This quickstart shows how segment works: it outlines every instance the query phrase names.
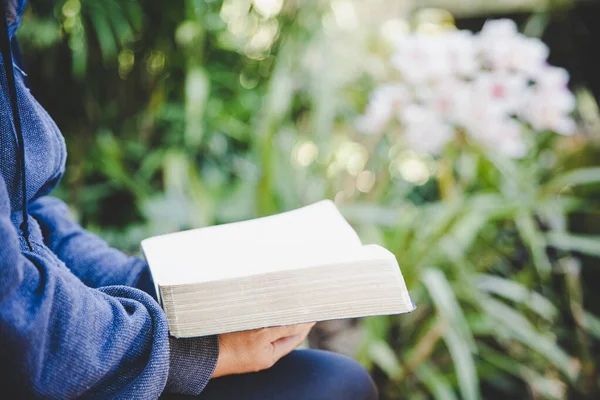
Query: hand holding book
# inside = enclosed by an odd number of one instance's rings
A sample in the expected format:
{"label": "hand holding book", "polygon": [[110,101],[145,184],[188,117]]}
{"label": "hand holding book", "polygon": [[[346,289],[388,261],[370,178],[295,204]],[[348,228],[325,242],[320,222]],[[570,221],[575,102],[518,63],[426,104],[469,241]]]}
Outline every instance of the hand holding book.
{"label": "hand holding book", "polygon": [[214,378],[222,376],[255,372],[270,368],[280,359],[300,345],[306,338],[315,323],[301,324],[281,327],[265,328],[248,331],[237,332],[219,335],[219,358],[212,377]]}

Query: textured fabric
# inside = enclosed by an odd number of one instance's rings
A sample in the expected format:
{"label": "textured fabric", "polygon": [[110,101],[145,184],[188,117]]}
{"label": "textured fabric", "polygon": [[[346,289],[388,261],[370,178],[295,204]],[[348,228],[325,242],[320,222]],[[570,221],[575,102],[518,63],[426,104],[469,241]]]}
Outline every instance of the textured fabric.
{"label": "textured fabric", "polygon": [[[211,380],[196,400],[354,400],[377,400],[377,393],[374,383],[365,369],[355,361],[344,356],[328,352],[315,350],[297,350],[284,357],[270,369],[256,373],[222,377]],[[190,397],[169,395],[164,396],[163,400],[176,400],[195,399]]]}
{"label": "textured fabric", "polygon": [[203,338],[180,339],[170,338],[170,373],[166,388],[166,392],[193,395],[198,395],[204,389],[213,373],[216,366],[215,360],[218,358],[219,350],[219,343],[217,335]]}
{"label": "textured fabric", "polygon": [[27,1],[25,0],[0,0],[0,6],[4,7],[6,13],[6,17],[8,24],[13,25],[14,23],[15,27],[11,30],[11,34],[15,34],[14,33],[18,26],[19,20],[19,16],[22,15],[23,9],[25,8]]}
{"label": "textured fabric", "polygon": [[[59,399],[82,398],[115,399],[157,399],[169,380],[179,384],[169,386],[191,388],[197,395],[211,376],[218,357],[218,347],[214,345],[215,338],[196,339],[197,345],[171,343],[175,353],[184,355],[183,362],[189,365],[194,357],[199,365],[192,371],[194,375],[174,376],[170,371],[170,349],[166,316],[150,293],[154,291],[147,265],[140,259],[129,257],[109,247],[100,239],[84,230],[70,219],[67,208],[61,201],[46,197],[60,180],[65,168],[66,152],[63,138],[53,121],[29,92],[20,68],[15,68],[17,97],[23,127],[28,196],[24,205],[22,200],[15,138],[4,63],[12,61],[1,59],[0,65],[0,393],[11,398],[42,398]],[[32,249],[28,248],[18,227],[23,220],[20,210],[27,206],[30,237]],[[16,21],[8,28],[13,37],[25,6],[25,0],[18,0]]]}
{"label": "textured fabric", "polygon": [[31,202],[28,208],[30,214],[40,226],[44,242],[53,253],[68,266],[71,271],[86,285],[93,288],[112,285],[121,285],[138,287],[153,295],[155,291],[146,262],[136,257],[129,257],[117,250],[110,248],[103,240],[88,232],[72,221],[67,206],[58,199],[47,196]]}
{"label": "textured fabric", "polygon": [[125,286],[109,286],[98,289],[87,288],[40,240],[32,239],[33,251],[29,251],[9,217],[9,202],[4,180],[0,179],[0,320],[0,389],[16,398],[46,398],[65,399],[82,397],[89,398],[134,398],[141,392],[144,398],[156,398],[164,388],[167,379],[169,350],[165,317],[157,303],[146,292]]}

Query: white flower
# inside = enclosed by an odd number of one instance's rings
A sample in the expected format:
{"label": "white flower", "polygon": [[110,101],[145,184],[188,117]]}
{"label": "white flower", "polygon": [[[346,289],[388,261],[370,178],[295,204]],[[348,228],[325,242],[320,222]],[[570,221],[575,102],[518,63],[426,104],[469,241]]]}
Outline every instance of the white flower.
{"label": "white flower", "polygon": [[545,66],[549,53],[549,49],[544,43],[537,39],[529,38],[521,34],[519,34],[515,23],[510,20],[496,20],[486,22],[479,36],[479,45],[480,49],[483,54],[486,65],[495,70],[510,70],[526,74],[528,77],[533,78],[541,68]]}
{"label": "white flower", "polygon": [[527,106],[523,109],[522,116],[525,120],[531,123],[532,127],[536,130],[549,130],[559,134],[568,135],[573,134],[576,128],[576,124],[570,115],[574,110],[576,106],[576,101],[575,97],[568,88],[569,75],[567,71],[561,68],[547,66],[539,71],[534,88],[529,93],[527,100]]}
{"label": "white flower", "polygon": [[547,59],[549,55],[549,49],[544,43],[537,39],[525,37],[521,35],[518,40],[515,40],[514,47],[515,45],[514,51],[510,53],[508,63],[510,68],[516,71],[522,72],[526,74],[531,78],[535,77],[539,70],[545,67]]}
{"label": "white flower", "polygon": [[436,85],[427,86],[421,90],[417,91],[417,97],[440,118],[449,121],[456,122],[458,116],[461,112],[462,103],[456,100],[464,96],[464,93],[469,90],[469,85],[465,82],[451,77],[441,81]]}
{"label": "white flower", "polygon": [[469,77],[473,76],[481,68],[478,58],[477,48],[475,42],[474,35],[468,31],[463,30],[451,32],[446,34],[445,47],[446,56],[452,73],[460,76]]}
{"label": "white flower", "polygon": [[569,80],[569,73],[565,69],[557,67],[547,66],[541,69],[540,69],[538,74],[535,78],[537,85],[542,88],[551,90],[558,89],[563,89],[567,88]]}
{"label": "white flower", "polygon": [[472,85],[468,85],[464,90],[457,92],[455,99],[455,106],[456,114],[453,119],[460,126],[468,132],[474,132],[492,122],[504,118],[506,114],[502,108],[494,102],[486,101],[477,95]]}
{"label": "white flower", "polygon": [[499,19],[495,20],[490,20],[486,21],[481,31],[480,36],[485,39],[504,38],[508,38],[513,37],[518,34],[518,28],[516,24],[513,20],[507,19]]}
{"label": "white flower", "polygon": [[547,130],[570,135],[575,129],[575,123],[570,116],[575,107],[575,98],[568,88],[569,74],[563,69],[547,65],[548,47],[538,39],[529,38],[519,33],[516,24],[510,20],[487,21],[481,32],[475,35],[467,31],[454,31],[438,35],[413,34],[396,42],[396,51],[390,62],[399,73],[401,83],[382,85],[373,92],[365,114],[359,121],[360,129],[369,133],[382,132],[395,117],[401,122],[406,143],[416,151],[437,154],[453,139],[457,130],[464,131],[467,136],[483,146],[514,158],[524,157],[528,149],[522,130],[527,122],[535,130]]}
{"label": "white flower", "polygon": [[358,127],[360,131],[370,134],[376,134],[382,132],[400,107],[408,102],[408,94],[407,90],[403,85],[397,84],[387,84],[379,86],[372,94],[366,112],[358,121]]}
{"label": "white flower", "polygon": [[569,114],[574,110],[576,101],[574,96],[569,90],[565,88],[553,90],[542,87],[538,87],[532,91],[528,98],[528,105],[523,109],[522,117],[531,124],[534,129],[539,131],[546,130],[565,135],[572,135],[577,127],[574,121]]}
{"label": "white flower", "polygon": [[493,69],[508,69],[510,54],[515,41],[518,40],[518,32],[516,24],[511,20],[502,19],[504,20],[490,20],[486,22],[478,36],[478,48],[482,52],[484,64]]}
{"label": "white flower", "polygon": [[439,154],[447,143],[454,137],[454,129],[449,125],[443,122],[433,110],[417,105],[412,105],[405,108],[402,112],[400,117],[404,124],[404,138],[408,146],[419,152],[434,154]]}
{"label": "white flower", "polygon": [[477,141],[487,148],[501,153],[512,158],[521,158],[526,155],[528,149],[521,132],[522,126],[515,119],[508,118],[503,120],[498,120],[480,127],[473,135]]}
{"label": "white flower", "polygon": [[450,74],[450,69],[449,60],[446,56],[444,45],[444,38],[437,36],[427,36],[420,34],[416,34],[399,41],[396,52],[392,58],[391,62],[393,66],[401,72],[403,78],[409,83],[417,85],[423,84],[428,82]]}

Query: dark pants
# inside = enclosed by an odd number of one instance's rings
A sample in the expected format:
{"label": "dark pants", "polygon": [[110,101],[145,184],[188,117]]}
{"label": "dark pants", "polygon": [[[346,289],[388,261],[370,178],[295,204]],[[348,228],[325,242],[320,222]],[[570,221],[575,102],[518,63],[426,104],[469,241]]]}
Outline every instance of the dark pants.
{"label": "dark pants", "polygon": [[[280,360],[270,369],[255,373],[222,377],[211,380],[197,400],[374,400],[378,398],[374,384],[367,371],[355,361],[347,357],[334,353],[316,350],[296,350]],[[182,399],[188,399],[190,397],[170,395],[164,397],[169,400]]]}

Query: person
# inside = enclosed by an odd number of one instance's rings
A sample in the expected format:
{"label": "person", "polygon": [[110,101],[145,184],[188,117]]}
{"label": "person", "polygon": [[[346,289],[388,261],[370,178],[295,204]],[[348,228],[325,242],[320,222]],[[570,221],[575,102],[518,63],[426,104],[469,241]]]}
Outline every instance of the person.
{"label": "person", "polygon": [[64,140],[56,125],[28,89],[15,35],[26,5],[26,0],[2,0],[0,85],[0,397],[24,399],[35,398],[61,399],[82,398],[107,399],[137,399],[176,398],[191,394],[199,399],[253,399],[368,400],[376,398],[376,390],[366,370],[349,358],[319,350],[295,350],[306,337],[313,324],[262,329],[200,338],[176,339],[169,336],[165,314],[157,303],[150,273],[144,261],[121,253],[71,220],[66,204],[49,195],[64,174],[66,154]]}

